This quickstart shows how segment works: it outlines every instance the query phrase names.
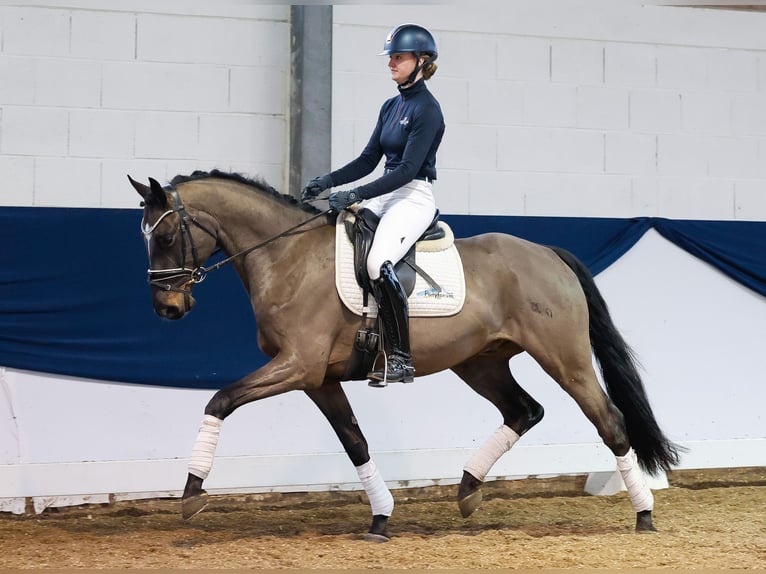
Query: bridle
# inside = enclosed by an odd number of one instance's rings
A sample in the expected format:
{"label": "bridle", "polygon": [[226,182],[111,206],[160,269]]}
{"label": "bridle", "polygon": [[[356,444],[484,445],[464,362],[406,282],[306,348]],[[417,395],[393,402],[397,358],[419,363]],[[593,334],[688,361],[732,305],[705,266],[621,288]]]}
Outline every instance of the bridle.
{"label": "bridle", "polygon": [[[216,234],[188,213],[177,191],[171,188],[168,192],[173,200],[173,207],[162,214],[151,227],[142,218],[141,229],[145,237],[150,236],[157,227],[165,218],[174,213],[179,214],[179,225],[181,232],[181,262],[178,267],[161,269],[154,269],[150,267],[147,271],[149,284],[162,290],[181,293],[187,295],[191,294],[191,286],[203,282],[209,272],[216,270],[233,261],[267,245],[278,239],[286,236],[322,216],[329,214],[332,210],[321,211],[308,219],[255,245],[240,251],[208,267],[201,265],[199,259],[198,252],[191,229],[192,224],[212,237],[217,242],[218,238]],[[187,250],[186,245],[188,240],[191,249],[192,267],[188,267],[186,263]],[[218,252],[221,248],[217,248],[211,256]]]}

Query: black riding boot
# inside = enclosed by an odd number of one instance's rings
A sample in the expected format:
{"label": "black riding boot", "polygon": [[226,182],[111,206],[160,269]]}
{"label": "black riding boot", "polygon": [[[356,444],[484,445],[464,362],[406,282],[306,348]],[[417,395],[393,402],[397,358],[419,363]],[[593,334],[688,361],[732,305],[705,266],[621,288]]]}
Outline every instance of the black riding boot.
{"label": "black riding boot", "polygon": [[383,367],[368,374],[371,386],[383,387],[388,382],[402,382],[409,383],[414,381],[414,372],[410,350],[408,306],[407,297],[397,277],[392,264],[387,261],[381,267],[381,275],[379,279],[372,282],[373,291],[378,307],[379,318],[381,318],[389,352],[387,359]]}

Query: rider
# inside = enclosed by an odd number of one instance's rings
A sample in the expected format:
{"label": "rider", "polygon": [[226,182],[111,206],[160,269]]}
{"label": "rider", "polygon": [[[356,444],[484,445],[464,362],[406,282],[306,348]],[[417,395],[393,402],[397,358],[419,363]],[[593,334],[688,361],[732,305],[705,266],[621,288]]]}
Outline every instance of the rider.
{"label": "rider", "polygon": [[410,347],[407,297],[393,268],[432,222],[437,211],[432,185],[436,178],[435,157],[445,129],[443,117],[439,103],[427,88],[425,81],[431,78],[436,70],[437,47],[433,35],[425,28],[415,24],[402,24],[391,30],[385,41],[382,55],[388,55],[391,79],[397,83],[399,94],[383,103],[372,136],[360,156],[340,169],[313,179],[304,187],[302,201],[315,198],[324,190],[359,180],[372,172],[384,154],[386,158],[384,174],[370,183],[351,189],[331,193],[328,199],[331,208],[338,211],[365,199],[364,207],[379,215],[380,220],[367,261],[367,269],[390,348],[386,378],[382,368],[370,373],[371,385],[376,386],[375,381],[412,382],[414,377]]}

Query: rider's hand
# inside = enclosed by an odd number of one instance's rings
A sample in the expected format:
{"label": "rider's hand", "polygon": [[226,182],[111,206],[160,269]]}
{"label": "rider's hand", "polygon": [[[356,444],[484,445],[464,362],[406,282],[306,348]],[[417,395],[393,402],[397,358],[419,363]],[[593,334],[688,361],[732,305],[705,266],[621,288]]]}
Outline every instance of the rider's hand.
{"label": "rider's hand", "polygon": [[304,202],[314,199],[325,190],[333,187],[333,182],[329,174],[326,174],[315,178],[308,182],[302,191],[301,201]]}
{"label": "rider's hand", "polygon": [[349,206],[362,200],[356,190],[351,190],[347,191],[340,191],[331,193],[328,199],[330,208],[335,211],[339,212]]}

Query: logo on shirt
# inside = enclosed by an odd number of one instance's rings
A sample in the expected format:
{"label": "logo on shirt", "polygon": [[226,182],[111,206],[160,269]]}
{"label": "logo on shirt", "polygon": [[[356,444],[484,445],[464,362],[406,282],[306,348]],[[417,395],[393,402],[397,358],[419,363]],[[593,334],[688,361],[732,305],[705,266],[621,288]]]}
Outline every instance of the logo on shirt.
{"label": "logo on shirt", "polygon": [[409,123],[409,119],[408,117],[404,117],[399,123],[403,126],[407,126]]}

